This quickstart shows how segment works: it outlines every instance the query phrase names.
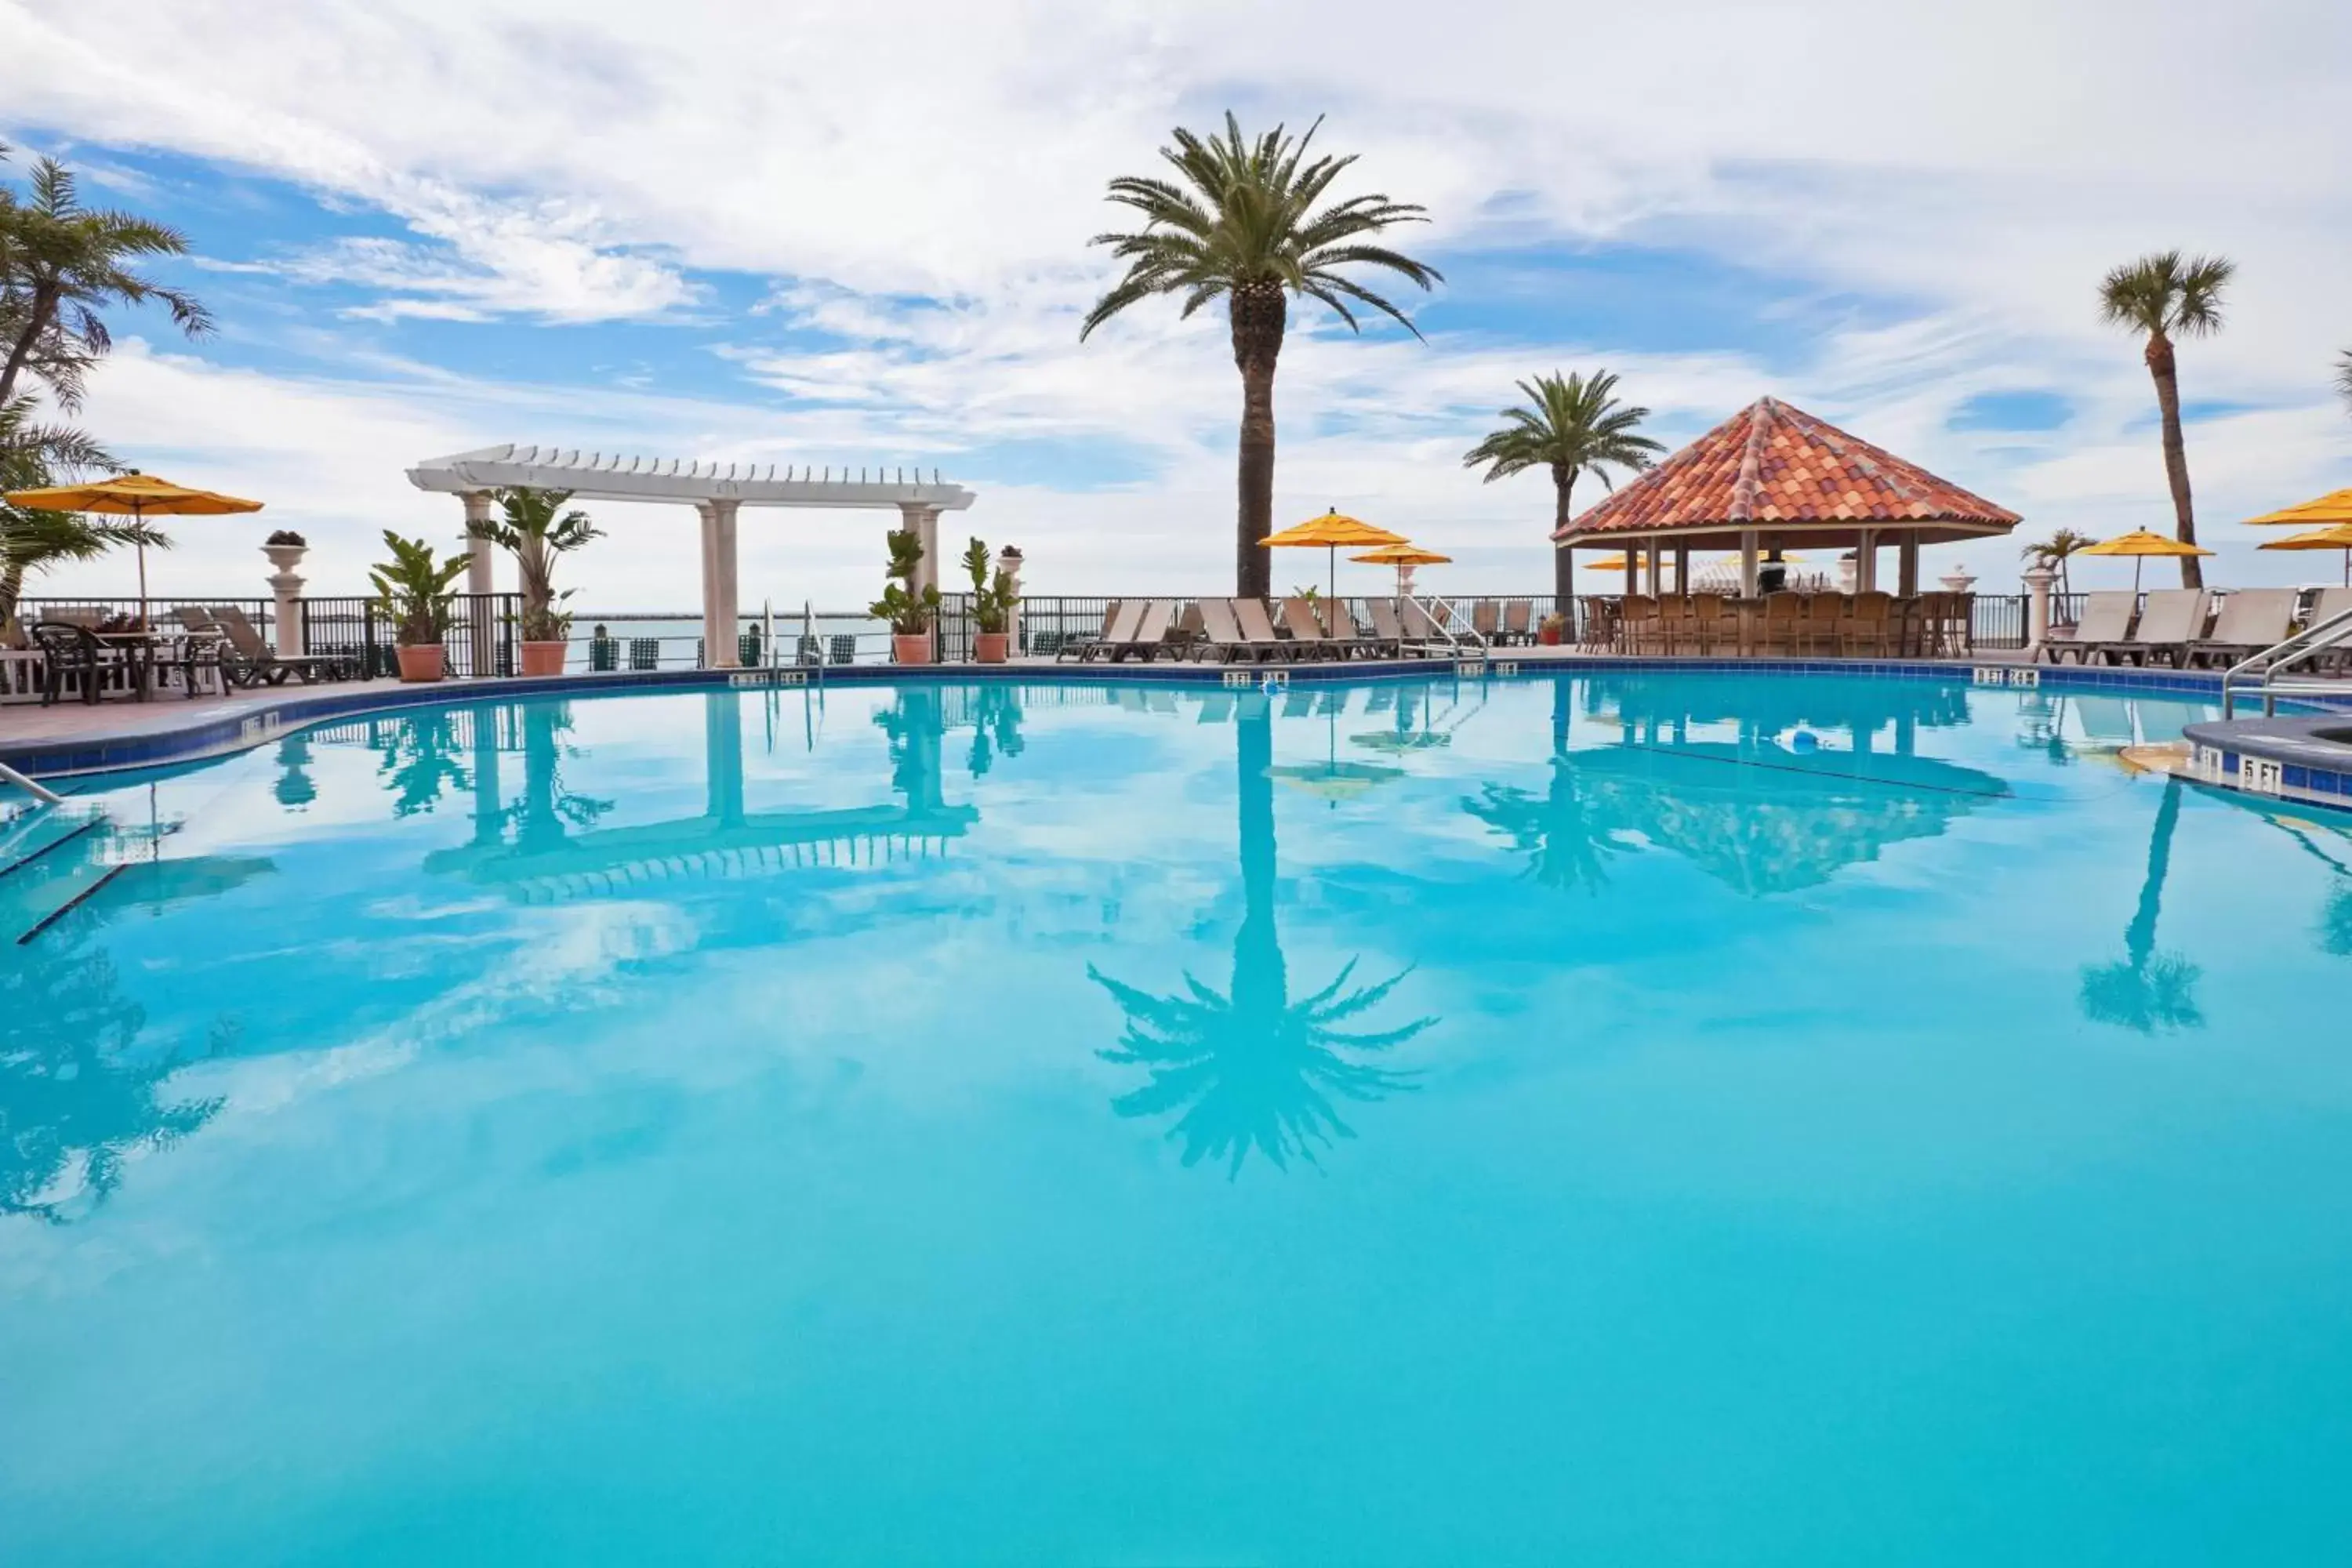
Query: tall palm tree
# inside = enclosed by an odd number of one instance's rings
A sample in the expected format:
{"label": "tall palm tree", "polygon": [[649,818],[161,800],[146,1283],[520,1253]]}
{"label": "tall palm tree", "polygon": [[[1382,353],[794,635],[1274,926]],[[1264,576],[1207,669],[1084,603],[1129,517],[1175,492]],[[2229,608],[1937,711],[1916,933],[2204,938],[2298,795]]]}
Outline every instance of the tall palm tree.
{"label": "tall palm tree", "polygon": [[558,640],[564,633],[554,622],[555,595],[551,579],[556,559],[604,535],[584,510],[562,510],[573,493],[566,490],[509,487],[494,492],[502,515],[468,525],[468,537],[484,539],[515,555],[522,603],[522,635],[526,640]]}
{"label": "tall palm tree", "polygon": [[[1571,518],[1571,491],[1578,478],[1589,470],[1613,489],[1608,470],[1612,466],[1636,472],[1648,468],[1663,446],[1633,432],[1650,412],[1649,408],[1620,405],[1612,395],[1618,377],[1602,370],[1587,378],[1577,374],[1542,375],[1517,384],[1528,405],[1500,411],[1507,424],[1491,433],[1463,457],[1465,467],[1486,466],[1486,483],[1539,467],[1549,468],[1555,486],[1554,530],[1566,525]],[[1573,594],[1572,563],[1567,552],[1555,550],[1555,597],[1563,605]]]}
{"label": "tall palm tree", "polygon": [[1351,990],[1352,960],[1321,991],[1293,1000],[1275,920],[1276,854],[1270,714],[1262,707],[1237,722],[1237,799],[1244,916],[1234,940],[1231,985],[1223,994],[1187,973],[1185,993],[1159,997],[1088,968],[1089,976],[1109,992],[1127,1017],[1119,1045],[1099,1053],[1107,1061],[1146,1068],[1150,1081],[1112,1102],[1121,1117],[1182,1111],[1168,1136],[1183,1142],[1182,1163],[1219,1160],[1234,1177],[1253,1149],[1281,1170],[1295,1156],[1313,1164],[1317,1147],[1352,1134],[1333,1100],[1374,1100],[1414,1088],[1409,1076],[1370,1060],[1415,1037],[1436,1021],[1427,1016],[1388,1030],[1360,1032],[1340,1026],[1380,1005],[1403,976]]}
{"label": "tall palm tree", "polygon": [[[2188,545],[2196,543],[2191,496],[2181,423],[2174,339],[2211,335],[2222,326],[2221,293],[2234,274],[2234,263],[2219,256],[2185,258],[2179,250],[2155,253],[2111,270],[2101,284],[2102,319],[2145,336],[2144,358],[2154,381],[2161,416],[2163,453],[2176,515],[2178,539]],[[2179,563],[2184,587],[2201,587],[2201,570],[2197,557],[2182,556]]]}
{"label": "tall palm tree", "polygon": [[2021,547],[2021,555],[2044,568],[2055,571],[2059,575],[2061,595],[2071,595],[2069,563],[2072,556],[2098,542],[2095,538],[2063,526],[2046,540],[2029,543]]}
{"label": "tall palm tree", "polygon": [[[173,227],[126,213],[82,207],[73,175],[54,159],[43,158],[34,166],[26,196],[0,189],[0,321],[7,330],[5,362],[0,362],[0,406],[16,395],[19,378],[28,368],[44,376],[69,403],[78,389],[79,370],[109,350],[111,340],[101,310],[110,306],[161,302],[185,335],[198,338],[212,330],[210,314],[194,296],[143,276],[133,268],[142,258],[186,255],[187,238]],[[68,385],[55,384],[61,368]]]}
{"label": "tall palm tree", "polygon": [[2336,385],[2346,405],[2348,411],[2352,411],[2352,349],[2347,349],[2338,355]]}
{"label": "tall palm tree", "polygon": [[1359,333],[1362,329],[1349,300],[1388,316],[1421,336],[1395,304],[1353,281],[1343,269],[1361,266],[1394,273],[1426,290],[1443,279],[1435,268],[1370,241],[1398,224],[1426,221],[1423,207],[1372,194],[1326,202],[1331,185],[1355,161],[1354,155],[1306,157],[1320,120],[1297,138],[1281,127],[1246,139],[1229,111],[1223,134],[1204,139],[1181,127],[1160,153],[1178,178],[1124,176],[1109,182],[1108,199],[1143,214],[1142,229],[1094,237],[1127,263],[1126,274],[1098,300],[1081,325],[1081,341],[1112,317],[1150,296],[1181,295],[1184,318],[1221,297],[1227,300],[1233,352],[1244,388],[1237,458],[1236,593],[1265,597],[1270,587],[1270,563],[1260,542],[1271,532],[1276,437],[1272,389],[1286,324],[1289,294],[1320,300]]}
{"label": "tall palm tree", "polygon": [[2126,931],[2126,961],[2101,966],[2085,966],[2081,976],[2080,1005],[2087,1017],[2151,1035],[2160,1030],[2200,1027],[2204,1022],[2193,991],[2201,971],[2181,955],[2156,952],[2156,930],[2181,800],[2181,782],[2176,777],[2168,779],[2151,834],[2147,869],[2135,914]]}

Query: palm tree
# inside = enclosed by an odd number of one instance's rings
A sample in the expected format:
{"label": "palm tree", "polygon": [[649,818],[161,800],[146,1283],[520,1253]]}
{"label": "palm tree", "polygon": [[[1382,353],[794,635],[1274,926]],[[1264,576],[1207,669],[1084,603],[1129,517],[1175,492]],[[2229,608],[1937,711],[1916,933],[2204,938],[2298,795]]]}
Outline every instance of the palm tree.
{"label": "palm tree", "polygon": [[[14,616],[26,578],[63,563],[92,559],[119,544],[142,542],[153,547],[169,547],[169,538],[149,523],[136,520],[112,521],[53,510],[19,508],[0,500],[0,625]],[[89,469],[110,470],[116,466],[103,447],[78,429],[33,423],[34,400],[27,395],[0,406],[0,491],[46,488]]]}
{"label": "palm tree", "polygon": [[2352,349],[2347,349],[2338,355],[2336,385],[2348,410],[2352,410]]}
{"label": "palm tree", "polygon": [[1561,679],[1554,684],[1550,777],[1543,795],[1517,787],[1489,783],[1481,786],[1481,795],[1462,801],[1466,812],[1511,840],[1512,847],[1528,858],[1527,874],[1540,885],[1563,890],[1580,889],[1595,894],[1608,883],[1607,860],[1637,846],[1620,836],[1623,828],[1612,818],[1606,803],[1579,779],[1568,745],[1571,720],[1570,683]]}
{"label": "palm tree", "polygon": [[487,540],[516,557],[522,603],[521,631],[524,640],[562,640],[568,629],[556,621],[551,577],[557,557],[580,548],[604,535],[583,510],[561,511],[572,491],[511,487],[494,492],[503,516],[468,524],[468,537]]}
{"label": "palm tree", "polygon": [[1252,1148],[1281,1170],[1295,1156],[1314,1164],[1316,1147],[1354,1134],[1334,1105],[1335,1099],[1370,1101],[1414,1088],[1410,1076],[1367,1060],[1410,1040],[1436,1021],[1427,1016],[1384,1031],[1355,1032],[1340,1026],[1380,1005],[1404,976],[1350,990],[1353,960],[1323,989],[1293,1001],[1275,919],[1276,853],[1270,714],[1262,707],[1237,722],[1238,805],[1244,916],[1234,940],[1231,985],[1223,994],[1187,973],[1185,993],[1160,997],[1114,980],[1089,964],[1088,975],[1110,994],[1127,1017],[1119,1045],[1097,1053],[1108,1062],[1145,1067],[1150,1081],[1112,1102],[1123,1118],[1182,1110],[1168,1136],[1182,1142],[1185,1166],[1214,1158],[1235,1177]]}
{"label": "palm tree", "polygon": [[192,295],[143,276],[131,268],[141,258],[184,256],[189,248],[184,235],[168,226],[121,212],[84,208],[79,200],[74,176],[54,159],[43,158],[34,167],[26,197],[0,190],[0,324],[6,328],[5,362],[0,362],[0,407],[16,395],[18,379],[28,368],[45,378],[69,405],[78,392],[79,371],[110,349],[111,339],[100,310],[109,306],[161,302],[185,335],[198,338],[212,330],[210,313]]}
{"label": "palm tree", "polygon": [[1355,156],[1306,158],[1319,121],[1296,139],[1281,127],[1246,140],[1229,111],[1223,136],[1202,137],[1180,127],[1160,154],[1180,178],[1121,177],[1109,182],[1108,200],[1140,211],[1146,222],[1139,232],[1099,234],[1089,243],[1107,246],[1128,264],[1125,275],[1097,300],[1082,323],[1081,341],[1108,320],[1150,296],[1181,295],[1184,318],[1221,297],[1226,298],[1234,356],[1243,379],[1244,401],[1238,440],[1237,593],[1262,598],[1269,591],[1270,567],[1260,542],[1271,532],[1276,439],[1272,387],[1286,330],[1288,294],[1315,298],[1360,333],[1351,300],[1419,331],[1393,303],[1353,281],[1342,269],[1360,265],[1395,273],[1426,290],[1443,277],[1433,267],[1370,241],[1398,224],[1426,221],[1423,208],[1373,194],[1325,202],[1328,189]]}
{"label": "palm tree", "polygon": [[[2164,458],[2176,514],[2178,539],[2188,545],[2196,543],[2190,489],[2182,432],[2174,338],[2211,335],[2222,325],[2221,293],[2234,273],[2234,263],[2219,256],[2187,258],[2177,249],[2149,255],[2109,272],[2101,285],[2102,319],[2145,336],[2144,358],[2154,381],[2160,412]],[[2201,587],[2201,570],[2197,557],[2180,557],[2183,586]]]}
{"label": "palm tree", "polygon": [[2143,1033],[2202,1026],[2203,1020],[2193,992],[2201,971],[2183,956],[2156,952],[2156,930],[2181,796],[2180,781],[2168,778],[2151,836],[2146,875],[2134,916],[2126,931],[2126,959],[2121,963],[2083,969],[2079,1004],[2086,1016]]}
{"label": "palm tree", "polygon": [[[1528,405],[1500,411],[1509,423],[1489,434],[1462,458],[1465,467],[1487,466],[1486,483],[1538,467],[1549,468],[1556,491],[1554,531],[1565,526],[1571,518],[1571,490],[1578,477],[1590,470],[1613,489],[1607,469],[1612,466],[1636,472],[1648,468],[1663,446],[1633,432],[1651,411],[1645,407],[1619,405],[1612,395],[1618,377],[1602,370],[1587,378],[1577,374],[1543,375],[1517,384]],[[1555,597],[1564,606],[1573,595],[1572,563],[1567,552],[1555,550]]]}
{"label": "palm tree", "polygon": [[2062,526],[2046,540],[2029,543],[2021,547],[2021,555],[2045,569],[2053,570],[2059,574],[2061,595],[2071,595],[2068,563],[2072,555],[2081,552],[2098,542],[2095,538]]}

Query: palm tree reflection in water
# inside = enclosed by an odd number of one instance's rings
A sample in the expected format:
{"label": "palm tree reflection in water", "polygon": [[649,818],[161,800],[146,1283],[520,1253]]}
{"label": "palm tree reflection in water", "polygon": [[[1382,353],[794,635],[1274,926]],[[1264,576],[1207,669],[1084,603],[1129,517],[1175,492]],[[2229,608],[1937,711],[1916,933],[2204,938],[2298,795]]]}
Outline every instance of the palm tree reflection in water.
{"label": "palm tree reflection in water", "polygon": [[1158,997],[1087,968],[1126,1014],[1127,1029],[1117,1047],[1097,1053],[1108,1062],[1145,1067],[1150,1081],[1112,1102],[1123,1118],[1181,1112],[1167,1136],[1182,1143],[1186,1167],[1213,1158],[1235,1177],[1252,1149],[1286,1171],[1293,1156],[1315,1164],[1316,1147],[1355,1135],[1338,1110],[1337,1100],[1372,1101],[1412,1089],[1412,1075],[1373,1061],[1437,1022],[1427,1016],[1387,1031],[1354,1032],[1340,1026],[1379,1006],[1403,976],[1350,990],[1353,960],[1322,990],[1293,1001],[1275,919],[1276,848],[1270,712],[1259,699],[1245,706],[1236,724],[1239,844],[1245,913],[1235,937],[1231,987],[1223,994],[1187,973],[1184,993]]}
{"label": "palm tree reflection in water", "polygon": [[2084,968],[2079,1005],[2086,1017],[2147,1033],[2201,1026],[2204,1021],[2193,993],[2200,970],[2179,954],[2156,952],[2156,930],[2183,787],[2177,777],[2168,779],[2150,839],[2147,870],[2135,915],[2126,932],[2126,959],[2120,963]]}

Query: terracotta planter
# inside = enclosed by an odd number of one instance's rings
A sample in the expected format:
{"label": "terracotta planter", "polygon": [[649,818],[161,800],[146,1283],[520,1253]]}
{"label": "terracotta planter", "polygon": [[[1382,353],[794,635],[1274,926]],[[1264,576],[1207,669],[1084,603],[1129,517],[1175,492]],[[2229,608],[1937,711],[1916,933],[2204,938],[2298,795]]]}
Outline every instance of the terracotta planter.
{"label": "terracotta planter", "polygon": [[1543,646],[1559,646],[1563,639],[1563,629],[1559,627],[1546,626],[1539,629],[1538,636],[1539,644]]}
{"label": "terracotta planter", "polygon": [[973,659],[980,664],[1003,664],[1009,660],[1010,634],[1003,632],[975,632],[973,642]]}
{"label": "terracotta planter", "polygon": [[894,662],[904,665],[925,665],[932,662],[932,641],[929,633],[910,636],[894,634],[892,638],[893,657]]}
{"label": "terracotta planter", "polygon": [[433,682],[443,679],[445,649],[439,643],[423,645],[401,645],[396,651],[401,681],[412,683]]}
{"label": "terracotta planter", "polygon": [[569,644],[561,640],[546,641],[523,641],[520,646],[520,674],[526,677],[547,677],[562,675]]}

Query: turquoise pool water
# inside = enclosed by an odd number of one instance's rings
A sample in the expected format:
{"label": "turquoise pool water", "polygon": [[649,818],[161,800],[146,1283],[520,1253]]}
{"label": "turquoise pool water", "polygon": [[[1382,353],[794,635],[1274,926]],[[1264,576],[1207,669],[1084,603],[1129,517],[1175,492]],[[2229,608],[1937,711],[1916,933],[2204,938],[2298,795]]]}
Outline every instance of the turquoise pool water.
{"label": "turquoise pool water", "polygon": [[2351,1556],[2352,839],[2344,818],[2258,810],[2124,771],[2114,747],[2173,735],[2196,705],[1853,679],[1650,674],[1255,692],[997,686],[651,696],[468,708],[334,725],[220,763],[100,790],[115,827],[0,883],[12,921],[80,856],[131,862],[77,912],[0,957],[0,1563],[33,1564],[930,1563],[2294,1563]]}

